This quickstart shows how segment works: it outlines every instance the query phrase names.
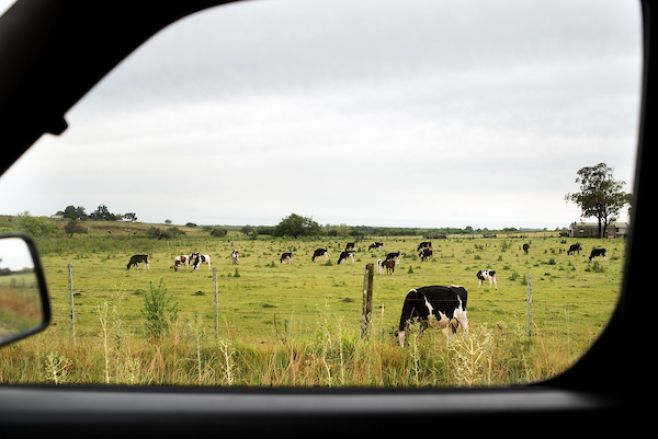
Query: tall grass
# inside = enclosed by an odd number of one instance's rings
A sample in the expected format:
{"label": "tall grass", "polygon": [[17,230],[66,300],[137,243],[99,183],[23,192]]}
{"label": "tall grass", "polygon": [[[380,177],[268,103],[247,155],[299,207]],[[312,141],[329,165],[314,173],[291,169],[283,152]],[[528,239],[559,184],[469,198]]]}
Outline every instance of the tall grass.
{"label": "tall grass", "polygon": [[[62,337],[46,344],[43,335],[0,350],[0,382],[47,382],[55,384],[103,383],[110,384],[243,386],[388,387],[501,386],[544,379],[567,367],[572,359],[560,348],[540,334],[528,342],[520,328],[482,326],[465,335],[460,332],[448,339],[441,331],[410,329],[407,348],[399,347],[396,340],[374,321],[369,337],[362,339],[358,333],[345,330],[341,322],[324,322],[314,338],[277,337],[273,334],[271,343],[257,345],[232,340],[229,332],[217,339],[208,335],[208,326],[199,315],[174,324],[168,336],[155,343],[148,337],[128,337],[111,304],[105,304],[99,314],[99,343],[93,341],[83,346],[75,346]],[[26,357],[40,361],[25,361]]]}

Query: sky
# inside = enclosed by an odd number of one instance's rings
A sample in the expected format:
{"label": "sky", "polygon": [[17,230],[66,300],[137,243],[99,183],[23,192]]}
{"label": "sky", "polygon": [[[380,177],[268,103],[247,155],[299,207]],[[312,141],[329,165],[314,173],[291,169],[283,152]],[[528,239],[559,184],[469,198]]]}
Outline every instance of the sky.
{"label": "sky", "polygon": [[575,180],[577,169],[606,162],[619,180],[632,183],[639,121],[641,65],[641,26],[639,2],[625,0],[567,1],[475,1],[405,0],[349,1],[257,0],[209,9],[181,20],[155,36],[117,67],[65,115],[70,128],[60,136],[44,136],[0,178],[0,214],[51,215],[69,205],[82,206],[90,212],[103,203],[114,213],[135,212],[141,222],[273,225],[292,212],[313,218],[318,223],[406,227],[545,228],[565,227],[581,218],[578,206],[565,202],[565,194],[579,190]]}
{"label": "sky", "polygon": [[17,271],[26,268],[34,268],[34,263],[31,254],[27,245],[22,239],[13,237],[11,238],[5,238],[0,240],[0,268],[4,269],[8,268],[13,271]]}

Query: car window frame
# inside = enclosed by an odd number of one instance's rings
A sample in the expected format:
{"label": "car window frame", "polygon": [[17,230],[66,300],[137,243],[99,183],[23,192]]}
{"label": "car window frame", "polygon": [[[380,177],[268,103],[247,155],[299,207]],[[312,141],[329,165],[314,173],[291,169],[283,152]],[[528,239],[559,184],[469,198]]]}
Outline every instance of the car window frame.
{"label": "car window frame", "polygon": [[[570,416],[575,414],[596,417],[632,405],[625,380],[611,380],[610,375],[629,370],[628,357],[631,347],[626,340],[637,311],[637,300],[629,293],[642,287],[640,255],[647,244],[636,237],[649,233],[641,218],[641,188],[648,187],[649,146],[655,137],[655,129],[648,122],[656,112],[648,98],[655,70],[655,35],[650,31],[656,15],[649,0],[642,0],[643,28],[643,53],[642,106],[633,192],[633,219],[627,240],[627,253],[619,302],[608,324],[589,350],[569,369],[554,378],[538,383],[501,389],[308,389],[292,388],[270,389],[235,389],[183,387],[62,386],[34,385],[0,385],[0,428],[33,428],[78,427],[104,425],[110,431],[119,431],[137,424],[140,431],[177,430],[170,422],[177,421],[180,428],[219,429],[245,428],[255,430],[267,425],[288,428],[296,422],[304,425],[314,422],[329,431],[344,428],[335,421],[340,418],[353,425],[361,419],[376,420],[383,431],[394,420],[413,419],[489,418],[508,421],[511,416],[542,419],[550,415]],[[93,59],[85,72],[70,78],[59,74],[31,92],[28,85],[39,79],[30,74],[23,85],[13,74],[0,76],[0,114],[10,125],[2,143],[11,146],[2,161],[2,173],[44,133],[61,134],[66,128],[65,113],[106,74],[139,46],[164,27],[195,12],[227,2],[219,1],[190,1],[183,6],[145,2],[143,6],[129,8],[128,3],[99,1],[93,6],[78,6],[73,17],[83,17],[82,30],[94,33],[92,24],[122,15],[117,11],[136,10],[135,21],[125,28],[132,37],[121,36],[115,48],[110,35],[99,47],[114,47],[104,61]],[[73,63],[77,54],[97,41],[93,38],[81,44],[73,18],[64,15],[74,10],[69,2],[19,0],[8,12],[18,7],[23,15],[36,14],[43,27],[28,43],[19,46],[34,60],[20,67],[19,72],[39,66],[38,58],[49,46],[70,49],[74,46],[73,55],[65,61]],[[46,102],[29,123],[24,120],[30,107],[41,101]],[[354,402],[360,397],[374,397],[362,400],[366,406],[356,420]],[[0,53],[8,53],[2,39],[8,34],[0,26]],[[38,49],[36,42],[47,36],[53,40]],[[52,37],[65,24],[73,27],[59,36]],[[63,90],[54,91],[57,81],[63,81]],[[236,403],[238,396],[245,397],[242,405]],[[473,394],[480,398],[480,405],[474,403]],[[244,426],[247,417],[255,421]],[[103,18],[102,12],[114,11]],[[518,397],[526,401],[519,406]],[[100,48],[93,49],[101,57]]]}

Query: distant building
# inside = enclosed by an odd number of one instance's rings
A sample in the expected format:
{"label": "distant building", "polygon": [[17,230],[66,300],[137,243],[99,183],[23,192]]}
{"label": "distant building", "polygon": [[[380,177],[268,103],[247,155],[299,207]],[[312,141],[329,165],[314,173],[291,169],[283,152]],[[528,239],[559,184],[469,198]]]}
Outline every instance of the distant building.
{"label": "distant building", "polygon": [[[569,231],[569,237],[574,238],[599,238],[598,222],[590,222],[586,223],[581,221],[582,222],[574,222],[570,224]],[[628,234],[628,223],[615,222],[609,224],[606,230],[606,238],[625,238]]]}

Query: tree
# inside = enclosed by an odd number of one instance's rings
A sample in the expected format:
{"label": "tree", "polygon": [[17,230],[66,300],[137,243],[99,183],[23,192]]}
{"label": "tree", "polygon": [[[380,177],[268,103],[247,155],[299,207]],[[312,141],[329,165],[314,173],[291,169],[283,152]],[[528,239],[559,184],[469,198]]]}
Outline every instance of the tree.
{"label": "tree", "polygon": [[583,217],[596,217],[598,222],[598,233],[601,238],[605,238],[608,225],[616,220],[622,207],[628,202],[631,196],[622,189],[625,182],[614,180],[613,170],[604,163],[600,163],[595,166],[581,168],[577,173],[576,183],[580,183],[580,192],[566,194],[565,201],[570,201],[580,206]]}
{"label": "tree", "polygon": [[294,213],[280,221],[280,223],[274,228],[274,236],[291,236],[295,238],[302,236],[311,236],[319,234],[320,230],[320,225],[309,217],[303,217]]}
{"label": "tree", "polygon": [[90,218],[96,220],[115,221],[122,216],[111,213],[106,205],[100,205],[96,210],[89,215]]}
{"label": "tree", "polygon": [[124,219],[132,222],[137,221],[138,217],[137,219],[136,213],[132,212],[127,212],[129,213],[125,213],[122,218]]}

